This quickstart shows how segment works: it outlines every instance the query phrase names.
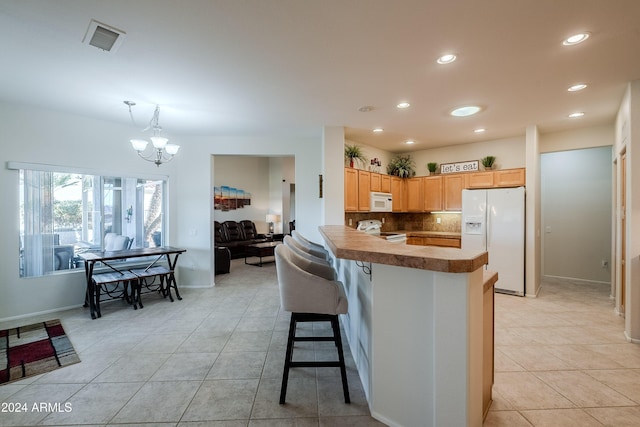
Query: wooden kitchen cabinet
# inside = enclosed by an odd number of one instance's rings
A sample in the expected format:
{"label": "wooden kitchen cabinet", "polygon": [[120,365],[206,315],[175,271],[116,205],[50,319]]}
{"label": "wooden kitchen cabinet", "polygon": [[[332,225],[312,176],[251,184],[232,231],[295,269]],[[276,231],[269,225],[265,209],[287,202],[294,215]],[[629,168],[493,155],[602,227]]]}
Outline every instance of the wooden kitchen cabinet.
{"label": "wooden kitchen cabinet", "polygon": [[406,243],[410,245],[419,245],[424,246],[424,237],[416,237],[408,236],[407,239]]}
{"label": "wooden kitchen cabinet", "polygon": [[344,202],[345,206],[345,211],[358,211],[358,173],[357,169],[349,168],[345,168],[344,173],[344,187],[345,185],[344,193],[345,200]]}
{"label": "wooden kitchen cabinet", "polygon": [[[424,179],[421,177],[415,177],[406,179],[406,210],[409,212],[422,212],[424,207],[423,200],[423,183]],[[395,203],[395,197],[394,200]]]}
{"label": "wooden kitchen cabinet", "polygon": [[471,173],[466,175],[467,180],[466,184],[466,188],[490,188],[494,186],[494,174],[491,170],[486,172],[481,172]]}
{"label": "wooden kitchen cabinet", "polygon": [[511,169],[499,170],[494,172],[494,183],[496,187],[516,187],[525,185],[525,168],[517,168],[515,169]]}
{"label": "wooden kitchen cabinet", "polygon": [[390,178],[392,178],[388,175],[384,175],[380,174],[381,184],[381,189],[380,191],[384,193],[390,193],[391,191],[391,182]]}
{"label": "wooden kitchen cabinet", "polygon": [[390,176],[390,188],[393,200],[392,212],[405,212],[404,187],[404,180],[396,176]]}
{"label": "wooden kitchen cabinet", "polygon": [[358,211],[370,211],[370,194],[371,190],[370,181],[370,177],[371,173],[367,171],[362,170],[358,170]]}
{"label": "wooden kitchen cabinet", "polygon": [[433,177],[425,177],[423,183],[423,209],[428,212],[435,211],[439,211],[443,210],[443,176],[435,176]]}
{"label": "wooden kitchen cabinet", "polygon": [[456,174],[457,175],[448,175],[444,176],[444,181],[443,185],[444,191],[444,211],[462,211],[462,191],[465,187],[465,176]]}
{"label": "wooden kitchen cabinet", "polygon": [[423,244],[429,246],[453,247],[457,248],[461,248],[461,239],[452,238],[432,237],[426,237]]}
{"label": "wooden kitchen cabinet", "polygon": [[375,192],[382,192],[381,187],[381,174],[380,174],[372,172],[370,174],[370,191]]}

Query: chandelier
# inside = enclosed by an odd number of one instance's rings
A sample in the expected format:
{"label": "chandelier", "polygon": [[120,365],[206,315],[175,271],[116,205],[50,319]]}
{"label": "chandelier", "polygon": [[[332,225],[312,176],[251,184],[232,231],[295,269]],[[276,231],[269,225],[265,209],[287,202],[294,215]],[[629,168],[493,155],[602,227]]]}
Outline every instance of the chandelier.
{"label": "chandelier", "polygon": [[[152,144],[152,149],[146,150],[150,141],[139,139],[130,139],[133,148],[141,158],[147,161],[155,163],[158,167],[163,163],[170,161],[178,151],[181,146],[174,144],[169,144],[167,138],[160,136],[162,128],[159,124],[159,116],[160,110],[157,104],[154,113],[147,127],[142,131],[145,132],[151,130],[153,135],[149,138]],[[133,101],[123,101],[129,108],[129,113],[133,124],[137,127],[134,120],[131,107],[137,104]]]}

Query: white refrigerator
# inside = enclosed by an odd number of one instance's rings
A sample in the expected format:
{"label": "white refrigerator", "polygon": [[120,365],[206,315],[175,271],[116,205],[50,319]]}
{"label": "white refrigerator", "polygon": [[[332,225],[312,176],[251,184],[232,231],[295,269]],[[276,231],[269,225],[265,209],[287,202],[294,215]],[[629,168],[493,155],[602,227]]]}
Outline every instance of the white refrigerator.
{"label": "white refrigerator", "polygon": [[462,190],[462,249],[483,250],[488,252],[489,262],[485,269],[498,272],[498,280],[495,291],[524,297],[525,291],[525,187],[479,190]]}

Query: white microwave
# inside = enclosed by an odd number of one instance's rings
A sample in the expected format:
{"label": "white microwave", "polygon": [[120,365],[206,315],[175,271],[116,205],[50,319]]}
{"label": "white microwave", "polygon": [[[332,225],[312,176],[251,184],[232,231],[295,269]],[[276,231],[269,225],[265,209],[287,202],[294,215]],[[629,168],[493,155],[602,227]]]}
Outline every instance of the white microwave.
{"label": "white microwave", "polygon": [[392,194],[388,193],[372,192],[370,194],[370,212],[392,212]]}

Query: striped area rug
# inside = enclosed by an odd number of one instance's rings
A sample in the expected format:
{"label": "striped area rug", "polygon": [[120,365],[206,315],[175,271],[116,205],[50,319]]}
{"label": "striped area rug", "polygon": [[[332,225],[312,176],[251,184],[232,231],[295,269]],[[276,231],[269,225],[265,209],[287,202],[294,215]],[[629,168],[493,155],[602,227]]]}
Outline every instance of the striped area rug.
{"label": "striped area rug", "polygon": [[58,319],[0,331],[0,385],[5,383],[48,372],[66,366],[81,362]]}

